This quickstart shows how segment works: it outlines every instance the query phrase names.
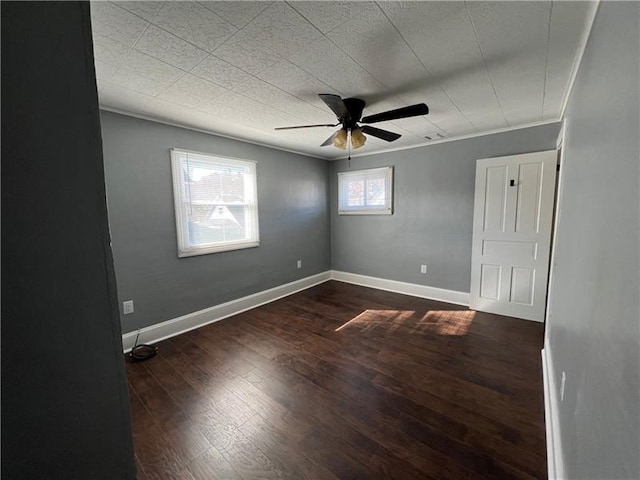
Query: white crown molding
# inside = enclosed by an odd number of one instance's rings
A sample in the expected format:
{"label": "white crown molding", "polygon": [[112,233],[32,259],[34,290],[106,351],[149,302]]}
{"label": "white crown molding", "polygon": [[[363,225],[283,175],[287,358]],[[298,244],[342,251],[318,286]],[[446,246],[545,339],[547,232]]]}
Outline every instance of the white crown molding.
{"label": "white crown molding", "polygon": [[[533,122],[525,124],[469,134],[444,138],[439,140],[427,141],[414,145],[410,145],[387,149],[375,152],[351,154],[351,159],[355,158],[389,153],[394,152],[408,150],[446,143],[497,134],[556,123],[560,122],[561,118],[555,118],[548,120]],[[341,155],[337,157],[329,158],[328,161],[347,160],[346,156]]]}
{"label": "white crown molding", "polygon": [[462,292],[415,284],[345,272],[332,270],[331,273],[331,279],[357,285],[369,287],[392,292],[465,306],[469,305],[470,294],[467,292]]}
{"label": "white crown molding", "polygon": [[[143,114],[135,113],[107,106],[101,105],[100,110],[152,122],[201,133],[250,144],[262,147],[285,152],[328,161],[346,160],[347,156],[329,157],[315,155],[310,153],[255,141],[240,137],[236,137],[218,132],[166,120]],[[556,123],[561,119],[553,119],[544,121],[534,122],[526,124],[470,134],[445,138],[438,140],[423,142],[415,145],[405,146],[372,152],[365,152],[351,155],[352,158],[375,155],[407,150],[479,137],[513,131]]]}
{"label": "white crown molding", "polygon": [[330,272],[327,271],[234,300],[195,312],[131,332],[123,335],[123,347],[125,353],[131,350],[139,332],[138,344],[152,344],[178,335],[274,301],[330,280]]}

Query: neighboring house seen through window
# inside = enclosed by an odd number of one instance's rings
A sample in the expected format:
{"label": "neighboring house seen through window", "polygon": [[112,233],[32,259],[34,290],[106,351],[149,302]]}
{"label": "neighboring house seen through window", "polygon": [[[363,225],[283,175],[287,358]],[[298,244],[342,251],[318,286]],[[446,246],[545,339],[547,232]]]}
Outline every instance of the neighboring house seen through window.
{"label": "neighboring house seen through window", "polygon": [[338,172],[338,213],[342,215],[365,214],[392,214],[393,182],[393,171],[392,166],[372,169],[343,172]]}
{"label": "neighboring house seen through window", "polygon": [[233,159],[176,149],[171,149],[171,156],[178,245],[178,256],[184,257],[259,246],[256,170],[256,162]]}

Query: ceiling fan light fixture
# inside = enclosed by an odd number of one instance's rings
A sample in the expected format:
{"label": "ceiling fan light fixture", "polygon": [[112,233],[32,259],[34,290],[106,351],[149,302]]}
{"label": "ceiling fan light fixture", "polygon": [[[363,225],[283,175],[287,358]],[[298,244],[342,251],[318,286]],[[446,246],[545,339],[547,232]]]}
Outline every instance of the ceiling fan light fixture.
{"label": "ceiling fan light fixture", "polygon": [[[338,123],[334,125],[328,124],[302,125],[285,127],[276,127],[276,130],[284,130],[317,127],[333,127],[341,125],[341,129],[337,131],[323,142],[320,147],[332,145],[343,150],[361,148],[366,142],[366,136],[371,135],[387,142],[392,142],[400,138],[400,134],[374,127],[368,124],[419,116],[428,114],[429,110],[427,104],[421,103],[383,112],[370,116],[362,117],[363,108],[367,105],[364,100],[357,98],[348,98],[342,99],[339,95],[329,94],[318,94],[320,98],[333,112],[336,116]],[[367,124],[360,128],[359,123]]]}
{"label": "ceiling fan light fixture", "polygon": [[352,130],[351,135],[351,142],[353,149],[357,149],[361,147],[365,144],[366,140],[366,137],[362,132],[360,128],[356,128]]}
{"label": "ceiling fan light fixture", "polygon": [[347,146],[347,131],[343,129],[342,129],[338,131],[333,140],[333,145],[336,147],[344,150]]}

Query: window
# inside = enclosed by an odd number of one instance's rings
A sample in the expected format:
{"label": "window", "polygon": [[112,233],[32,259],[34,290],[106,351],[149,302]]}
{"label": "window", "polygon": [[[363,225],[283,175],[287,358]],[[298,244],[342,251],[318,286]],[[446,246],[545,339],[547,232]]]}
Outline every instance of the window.
{"label": "window", "polygon": [[255,162],[224,158],[172,148],[171,156],[178,245],[178,256],[184,257],[259,246],[256,174],[256,166]]}
{"label": "window", "polygon": [[338,213],[343,215],[354,214],[392,214],[392,200],[393,196],[392,187],[393,167],[388,167],[338,173]]}

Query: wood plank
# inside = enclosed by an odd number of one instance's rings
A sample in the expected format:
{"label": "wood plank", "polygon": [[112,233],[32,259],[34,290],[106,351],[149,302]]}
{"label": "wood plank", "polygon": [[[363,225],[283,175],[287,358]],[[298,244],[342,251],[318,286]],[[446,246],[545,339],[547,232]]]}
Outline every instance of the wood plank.
{"label": "wood plank", "polygon": [[127,364],[137,465],[140,479],[171,478],[188,480],[273,478],[284,479],[387,478],[412,479],[546,478],[544,426],[540,353],[543,325],[489,314],[471,312],[463,307],[331,281],[158,344],[160,353],[149,361]]}

